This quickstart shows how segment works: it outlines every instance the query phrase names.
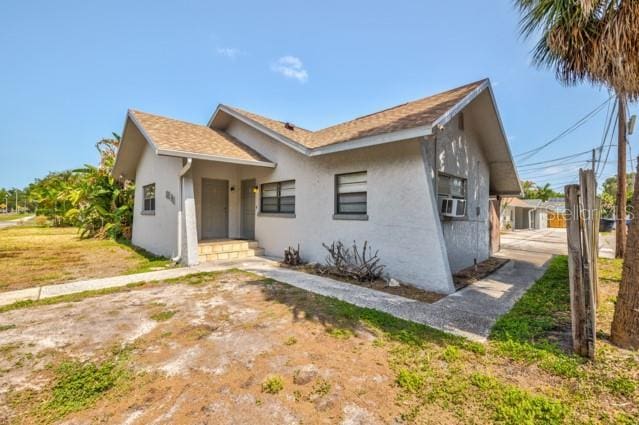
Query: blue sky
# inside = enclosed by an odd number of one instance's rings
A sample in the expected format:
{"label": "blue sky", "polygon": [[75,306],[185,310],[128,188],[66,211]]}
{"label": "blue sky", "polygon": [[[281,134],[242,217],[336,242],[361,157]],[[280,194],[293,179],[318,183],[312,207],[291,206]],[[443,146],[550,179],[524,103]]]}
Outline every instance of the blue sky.
{"label": "blue sky", "polygon": [[[379,1],[249,1],[223,2],[193,0],[180,2],[158,1],[32,1],[4,0],[0,8],[0,187],[21,187],[50,171],[74,168],[97,160],[94,144],[99,139],[121,131],[127,107],[205,124],[217,103],[225,103],[315,129],[486,77],[490,77],[514,154],[536,147],[554,136],[609,98],[607,91],[586,85],[568,88],[557,83],[552,72],[531,67],[529,58],[532,42],[518,37],[518,16],[510,0],[479,2],[471,0],[446,2],[397,0],[391,3]],[[605,109],[585,125],[526,162],[540,161],[590,149],[600,144],[606,115]],[[555,169],[521,173],[558,185],[570,179],[574,173]],[[604,175],[614,173],[614,152]],[[636,135],[630,139],[636,148]]]}

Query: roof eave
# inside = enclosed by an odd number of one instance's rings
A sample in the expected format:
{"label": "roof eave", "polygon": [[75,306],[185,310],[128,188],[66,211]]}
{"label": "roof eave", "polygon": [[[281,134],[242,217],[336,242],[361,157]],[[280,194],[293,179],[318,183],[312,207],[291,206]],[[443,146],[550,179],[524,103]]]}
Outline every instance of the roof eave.
{"label": "roof eave", "polygon": [[400,141],[414,139],[420,137],[425,137],[432,134],[432,127],[429,125],[387,133],[364,137],[314,148],[310,152],[309,156],[317,156],[373,146]]}
{"label": "roof eave", "polygon": [[[446,125],[449,121],[467,106],[485,90],[489,93],[500,131],[504,140],[509,159],[519,187],[519,192],[503,192],[504,195],[513,195],[520,196],[524,193],[518,173],[506,134],[501,116],[497,104],[492,86],[489,79],[484,79],[481,84],[470,92],[460,101],[433,122],[433,127]],[[503,193],[497,193],[501,195]]]}
{"label": "roof eave", "polygon": [[194,152],[162,149],[156,151],[157,155],[197,159],[242,165],[248,165],[272,168],[276,168],[276,163],[268,161],[254,160],[250,160],[220,156],[216,155],[211,155]]}
{"label": "roof eave", "polygon": [[486,80],[487,86],[496,115],[500,130],[503,136],[510,161],[512,164],[519,188],[518,196],[523,196],[524,192],[518,172],[516,165],[515,167],[514,157],[510,148],[504,127],[503,123],[497,104],[494,94],[492,86],[489,80]]}
{"label": "roof eave", "polygon": [[145,139],[151,146],[156,155],[158,151],[157,145],[144,128],[134,114],[132,109],[128,109],[122,133],[120,144],[117,151],[115,161],[111,173],[116,179],[121,179],[123,176],[129,178],[128,176],[124,176],[123,171],[118,169],[122,161],[121,157],[122,147],[125,142],[127,130],[129,123],[133,123]]}

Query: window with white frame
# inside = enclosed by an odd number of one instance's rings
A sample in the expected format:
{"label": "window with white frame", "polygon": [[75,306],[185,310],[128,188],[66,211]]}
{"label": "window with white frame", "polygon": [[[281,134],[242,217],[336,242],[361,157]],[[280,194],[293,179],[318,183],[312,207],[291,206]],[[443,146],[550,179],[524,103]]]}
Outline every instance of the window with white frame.
{"label": "window with white frame", "polygon": [[438,173],[437,190],[440,207],[440,214],[449,215],[453,213],[453,209],[455,210],[454,215],[457,216],[462,216],[466,214],[467,180],[467,179],[444,173]]}
{"label": "window with white frame", "polygon": [[144,197],[143,206],[143,214],[151,214],[155,212],[155,183],[143,186],[143,199]]}
{"label": "window with white frame", "polygon": [[336,205],[335,212],[339,215],[367,215],[367,171],[336,175]]}
{"label": "window with white frame", "polygon": [[295,180],[281,182],[267,183],[261,185],[261,213],[287,214],[295,214]]}

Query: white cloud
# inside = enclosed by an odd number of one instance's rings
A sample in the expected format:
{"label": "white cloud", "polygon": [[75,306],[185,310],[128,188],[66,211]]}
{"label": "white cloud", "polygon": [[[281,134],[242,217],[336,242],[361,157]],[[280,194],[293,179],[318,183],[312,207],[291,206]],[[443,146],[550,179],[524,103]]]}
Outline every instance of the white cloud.
{"label": "white cloud", "polygon": [[304,67],[302,61],[298,58],[294,56],[283,56],[274,63],[271,66],[272,71],[276,72],[288,78],[292,78],[297,80],[301,83],[305,83],[308,79],[308,72]]}
{"label": "white cloud", "polygon": [[240,49],[229,47],[218,47],[217,50],[217,54],[221,56],[224,56],[231,59],[235,59],[243,53]]}

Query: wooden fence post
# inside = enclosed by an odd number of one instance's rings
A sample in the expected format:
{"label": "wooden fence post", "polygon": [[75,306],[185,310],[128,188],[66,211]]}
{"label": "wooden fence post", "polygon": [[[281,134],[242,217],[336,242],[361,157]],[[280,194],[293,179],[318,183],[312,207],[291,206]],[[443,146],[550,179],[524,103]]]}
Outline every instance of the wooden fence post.
{"label": "wooden fence post", "polygon": [[599,216],[595,177],[592,170],[580,170],[579,175],[580,185],[570,185],[565,187],[566,207],[568,215],[567,230],[572,327],[573,335],[573,350],[580,355],[595,359],[596,329],[597,282],[598,276],[597,264],[598,258],[598,224]]}
{"label": "wooden fence post", "polygon": [[572,333],[573,351],[580,355],[584,356],[588,356],[588,346],[585,331],[585,323],[586,319],[583,274],[582,251],[580,225],[579,190],[579,185],[567,185],[565,188],[565,198],[567,218],[567,234],[569,275]]}
{"label": "wooden fence post", "polygon": [[595,354],[596,334],[597,276],[597,264],[598,258],[596,242],[597,236],[595,233],[596,203],[596,184],[593,170],[580,170],[580,207],[582,214],[580,222],[582,235],[582,243],[585,248],[582,253],[584,257],[583,264],[584,265],[583,272],[584,276],[583,280],[585,292],[586,330],[585,329],[588,345],[588,357],[594,360]]}

